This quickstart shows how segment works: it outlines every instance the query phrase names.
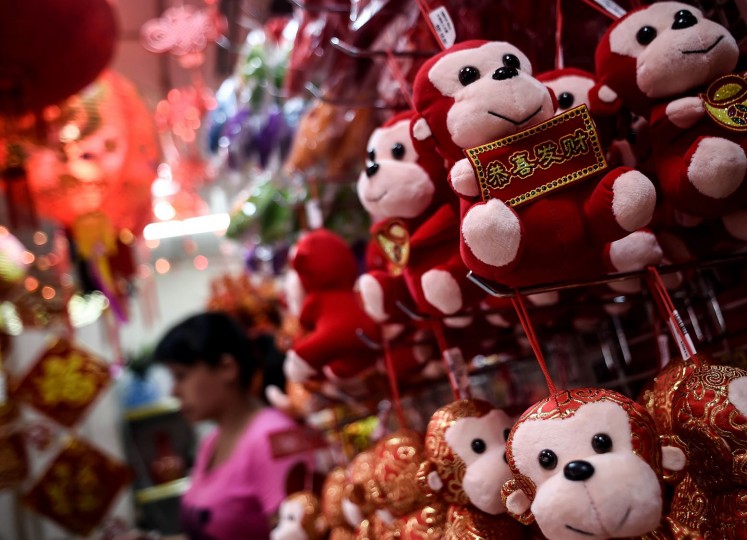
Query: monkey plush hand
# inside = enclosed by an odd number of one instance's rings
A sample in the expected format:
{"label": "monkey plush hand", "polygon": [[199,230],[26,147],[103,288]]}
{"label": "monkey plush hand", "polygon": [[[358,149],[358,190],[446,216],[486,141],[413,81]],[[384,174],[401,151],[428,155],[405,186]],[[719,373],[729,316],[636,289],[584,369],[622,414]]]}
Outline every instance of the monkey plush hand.
{"label": "monkey plush hand", "polygon": [[297,492],[287,497],[281,504],[279,510],[279,522],[270,535],[271,540],[324,540],[327,535],[327,525],[322,514],[317,496],[310,492]]}
{"label": "monkey plush hand", "polygon": [[620,167],[605,173],[598,173],[513,208],[499,198],[481,199],[482,192],[472,165],[462,152],[522,132],[553,117],[556,103],[552,92],[535,78],[528,58],[513,45],[503,42],[468,41],[457,45],[437,55],[424,64],[416,77],[413,99],[418,116],[412,123],[413,138],[421,144],[436,146],[452,165],[449,178],[452,189],[463,199],[461,209],[461,255],[468,268],[479,275],[509,286],[522,286],[551,281],[582,278],[604,273],[609,262],[616,271],[615,261],[605,259],[605,247],[648,224],[655,206],[655,190],[649,179],[636,170]]}
{"label": "monkey plush hand", "polygon": [[[613,391],[587,388],[559,392],[537,403],[523,414],[510,433],[507,446],[507,458],[514,477],[503,486],[502,497],[509,512],[524,523],[536,521],[544,535],[550,540],[626,538],[651,533],[660,527],[663,505],[660,478],[662,470],[662,451],[653,420],[640,405]],[[673,470],[685,466],[681,451],[667,447],[664,452],[665,466]]]}
{"label": "monkey plush hand", "polygon": [[707,20],[697,8],[678,2],[659,2],[631,12],[614,23],[600,41],[596,53],[596,64],[599,86],[593,91],[601,100],[621,102],[636,113],[649,116],[655,168],[664,201],[678,212],[694,218],[719,218],[731,236],[741,240],[747,239],[747,187],[744,180],[747,169],[747,144],[744,94],[747,83],[744,78],[733,74],[739,54],[738,46],[726,28],[715,22]]}
{"label": "monkey plush hand", "polygon": [[461,400],[442,407],[432,415],[427,428],[425,442],[426,459],[418,472],[421,483],[426,492],[441,499],[450,505],[444,538],[451,540],[463,539],[478,540],[486,539],[511,540],[524,538],[528,530],[507,515],[500,496],[501,487],[511,474],[505,459],[505,441],[512,424],[506,413],[481,400]]}
{"label": "monkey plush hand", "polygon": [[406,112],[396,116],[374,131],[368,143],[368,166],[358,179],[358,194],[362,204],[374,219],[381,220],[372,227],[372,236],[390,261],[390,271],[365,274],[358,283],[367,313],[378,322],[388,321],[400,313],[395,301],[411,298],[418,311],[440,317],[449,316],[473,306],[485,294],[467,280],[467,270],[459,256],[459,220],[453,198],[447,185],[443,158],[425,146],[416,149],[411,137],[409,124],[414,113]]}
{"label": "monkey plush hand", "polygon": [[373,365],[376,360],[376,354],[362,343],[356,332],[360,329],[371,338],[378,340],[379,327],[360,308],[353,286],[357,276],[357,265],[353,253],[343,240],[329,231],[321,229],[307,233],[299,240],[291,261],[292,270],[289,281],[295,285],[293,293],[289,295],[289,304],[300,306],[300,322],[307,333],[295,341],[285,360],[284,369],[286,375],[291,381],[302,382],[323,373],[333,381],[351,379]]}

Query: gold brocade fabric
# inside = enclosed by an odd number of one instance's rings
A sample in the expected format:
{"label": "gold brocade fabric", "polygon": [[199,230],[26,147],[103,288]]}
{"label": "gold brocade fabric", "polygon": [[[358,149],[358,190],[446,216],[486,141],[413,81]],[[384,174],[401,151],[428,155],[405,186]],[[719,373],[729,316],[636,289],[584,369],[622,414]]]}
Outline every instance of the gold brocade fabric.
{"label": "gold brocade fabric", "polygon": [[341,529],[337,534],[342,534],[342,530],[349,529],[342,510],[342,501],[344,494],[344,487],[346,484],[346,476],[345,471],[342,467],[337,467],[328,474],[322,488],[322,499],[321,504],[322,512],[328,524],[332,530]]}
{"label": "gold brocade fabric", "polygon": [[374,450],[376,458],[376,464],[374,472],[374,478],[377,484],[381,503],[395,517],[402,517],[424,506],[426,502],[425,495],[419,488],[416,476],[420,464],[425,458],[425,453],[422,437],[415,432],[408,430],[400,430],[395,432],[378,442]]}
{"label": "gold brocade fabric", "polygon": [[527,537],[529,533],[529,529],[506,514],[502,514],[495,516],[484,513],[473,507],[462,507],[453,505],[449,508],[444,540],[520,540]]}
{"label": "gold brocade fabric", "polygon": [[412,514],[398,520],[397,526],[400,532],[400,540],[440,540],[444,535],[447,513],[447,507],[442,503],[434,502],[418,510]]}

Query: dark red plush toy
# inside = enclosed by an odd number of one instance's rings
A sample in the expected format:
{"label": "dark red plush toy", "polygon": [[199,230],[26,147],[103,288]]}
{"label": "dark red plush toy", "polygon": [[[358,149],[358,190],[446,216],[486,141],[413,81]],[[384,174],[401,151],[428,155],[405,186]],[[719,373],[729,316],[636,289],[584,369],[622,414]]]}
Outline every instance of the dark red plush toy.
{"label": "dark red plush toy", "polygon": [[357,265],[352,251],[341,238],[326,230],[320,229],[305,234],[299,241],[291,260],[290,283],[288,287],[288,303],[299,311],[300,323],[307,333],[296,341],[286,357],[284,368],[286,375],[290,380],[300,382],[323,374],[333,381],[355,377],[375,363],[378,354],[366,346],[357,335],[359,329],[374,340],[380,340],[378,326],[365,313],[360,306],[353,288],[357,275]]}

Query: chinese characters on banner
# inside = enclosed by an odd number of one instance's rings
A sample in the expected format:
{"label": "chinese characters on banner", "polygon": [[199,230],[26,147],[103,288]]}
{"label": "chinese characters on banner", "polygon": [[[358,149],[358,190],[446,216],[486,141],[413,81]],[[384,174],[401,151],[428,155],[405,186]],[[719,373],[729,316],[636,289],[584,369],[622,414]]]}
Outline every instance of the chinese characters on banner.
{"label": "chinese characters on banner", "polygon": [[536,198],[605,170],[607,165],[594,124],[585,105],[581,105],[554,117],[547,121],[505,138],[482,146],[465,150],[478,179],[483,201],[498,198],[510,206],[520,206]]}
{"label": "chinese characters on banner", "polygon": [[78,423],[92,404],[110,382],[109,368],[104,362],[66,339],[59,339],[43,352],[29,372],[23,379],[14,393],[14,397],[31,405],[42,413],[68,428]]}
{"label": "chinese characters on banner", "polygon": [[118,493],[131,481],[132,473],[128,467],[110,458],[86,442],[79,439],[70,439],[66,446],[52,462],[47,470],[23,498],[24,504],[75,534],[83,536],[90,534],[105,516]]}

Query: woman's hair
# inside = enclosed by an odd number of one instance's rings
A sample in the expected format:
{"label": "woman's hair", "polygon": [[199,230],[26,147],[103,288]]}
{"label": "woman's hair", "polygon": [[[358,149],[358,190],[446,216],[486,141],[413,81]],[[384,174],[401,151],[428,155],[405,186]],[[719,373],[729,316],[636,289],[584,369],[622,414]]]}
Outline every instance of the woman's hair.
{"label": "woman's hair", "polygon": [[157,362],[190,366],[201,362],[213,367],[219,366],[222,355],[227,354],[234,358],[239,368],[239,384],[243,390],[248,388],[255,372],[259,366],[251,343],[235,320],[226,314],[219,312],[205,312],[190,317],[177,324],[168,331],[155,348],[154,357]]}

